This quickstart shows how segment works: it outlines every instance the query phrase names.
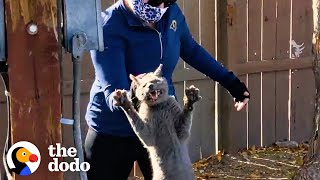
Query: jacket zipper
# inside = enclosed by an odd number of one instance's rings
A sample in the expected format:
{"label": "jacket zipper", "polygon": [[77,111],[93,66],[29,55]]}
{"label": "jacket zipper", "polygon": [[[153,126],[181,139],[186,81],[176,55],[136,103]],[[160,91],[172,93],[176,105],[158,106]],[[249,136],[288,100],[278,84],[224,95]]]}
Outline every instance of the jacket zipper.
{"label": "jacket zipper", "polygon": [[162,61],[163,53],[163,48],[162,37],[161,32],[157,31],[159,30],[153,29],[158,33],[159,37],[160,44],[161,52],[160,58]]}
{"label": "jacket zipper", "polygon": [[156,29],[155,28],[147,27],[147,28],[155,30],[158,34],[159,38],[161,52],[160,57],[161,61],[163,57],[163,47],[162,36],[161,32],[160,32]]}

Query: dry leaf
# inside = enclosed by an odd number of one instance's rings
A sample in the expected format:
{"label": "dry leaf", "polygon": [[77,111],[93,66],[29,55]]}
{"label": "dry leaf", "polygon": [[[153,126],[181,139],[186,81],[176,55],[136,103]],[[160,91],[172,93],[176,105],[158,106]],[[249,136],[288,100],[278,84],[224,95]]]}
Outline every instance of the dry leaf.
{"label": "dry leaf", "polygon": [[288,162],[291,164],[295,164],[293,165],[297,164],[297,161],[295,160],[291,161]]}
{"label": "dry leaf", "polygon": [[251,148],[250,152],[251,154],[255,154],[257,151],[256,147],[255,146],[254,144]]}
{"label": "dry leaf", "polygon": [[224,153],[223,149],[222,152],[220,149],[216,155],[218,161],[220,162],[222,159],[222,157]]}
{"label": "dry leaf", "polygon": [[251,173],[250,176],[250,178],[258,178],[261,177],[253,173]]}

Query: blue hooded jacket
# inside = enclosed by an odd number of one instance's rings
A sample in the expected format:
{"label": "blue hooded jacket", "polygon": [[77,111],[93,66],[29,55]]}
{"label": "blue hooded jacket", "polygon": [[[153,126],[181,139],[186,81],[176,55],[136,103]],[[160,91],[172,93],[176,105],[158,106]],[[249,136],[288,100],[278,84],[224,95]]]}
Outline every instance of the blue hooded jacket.
{"label": "blue hooded jacket", "polygon": [[105,48],[103,52],[95,51],[91,51],[91,56],[95,72],[95,79],[90,92],[90,99],[87,107],[86,118],[88,126],[99,133],[120,136],[133,136],[135,135],[125,115],[120,108],[114,106],[113,93],[115,89],[122,89],[129,90],[131,81],[128,74],[136,75],[153,71],[162,63],[163,65],[163,76],[168,80],[169,86],[169,95],[175,95],[175,91],[172,80],[172,75],[176,65],[180,57],[187,63],[213,80],[219,82],[222,86],[227,87],[237,78],[234,74],[230,72],[218,62],[203,48],[194,40],[190,32],[184,15],[176,3],[170,6],[162,18],[156,25],[156,30],[146,26],[130,11],[124,5],[123,0],[120,0],[114,4],[102,13],[104,42]]}

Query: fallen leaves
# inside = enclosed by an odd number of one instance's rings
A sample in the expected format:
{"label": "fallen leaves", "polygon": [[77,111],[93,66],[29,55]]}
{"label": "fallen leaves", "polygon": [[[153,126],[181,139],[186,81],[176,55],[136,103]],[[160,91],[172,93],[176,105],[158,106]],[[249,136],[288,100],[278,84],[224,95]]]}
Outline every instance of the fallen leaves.
{"label": "fallen leaves", "polygon": [[253,146],[247,149],[239,151],[239,153],[235,155],[230,155],[225,153],[224,150],[219,150],[217,154],[211,156],[198,162],[194,163],[194,168],[197,179],[201,180],[218,179],[290,179],[293,175],[296,170],[303,164],[303,157],[307,152],[307,148],[305,145],[293,146],[290,143],[290,147],[285,147],[286,144],[282,143],[281,147],[276,145],[269,147],[257,147]]}
{"label": "fallen leaves", "polygon": [[223,151],[219,150],[216,156],[218,161],[220,162],[221,161],[224,154],[224,151],[222,150]]}
{"label": "fallen leaves", "polygon": [[[219,150],[218,153],[202,159],[192,165],[193,166],[197,180],[227,179],[249,179],[247,180],[256,179],[266,179],[287,180],[292,179],[295,172],[303,163],[303,158],[307,152],[308,148],[307,144],[299,144],[298,146],[292,142],[288,144],[282,142],[281,147],[277,145],[269,147],[259,147],[253,146],[247,149],[239,151],[238,154],[232,155],[228,154],[223,150]],[[289,144],[290,147],[286,147]]]}
{"label": "fallen leaves", "polygon": [[255,179],[259,178],[260,176],[257,175],[253,173],[251,173],[249,177]]}
{"label": "fallen leaves", "polygon": [[249,161],[251,160],[248,158],[249,156],[247,152],[245,151],[243,152],[238,153],[246,160]]}

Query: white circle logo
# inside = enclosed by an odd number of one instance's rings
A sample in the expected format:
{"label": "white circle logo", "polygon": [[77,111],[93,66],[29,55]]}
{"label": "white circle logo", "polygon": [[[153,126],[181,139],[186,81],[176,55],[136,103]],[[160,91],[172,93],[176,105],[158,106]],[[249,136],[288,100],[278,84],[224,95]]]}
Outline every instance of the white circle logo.
{"label": "white circle logo", "polygon": [[17,174],[23,176],[27,176],[35,172],[38,168],[40,164],[41,158],[40,152],[39,151],[37,147],[33,144],[29,142],[25,141],[20,141],[11,146],[9,150],[8,151],[6,158],[7,164],[10,169]]}

